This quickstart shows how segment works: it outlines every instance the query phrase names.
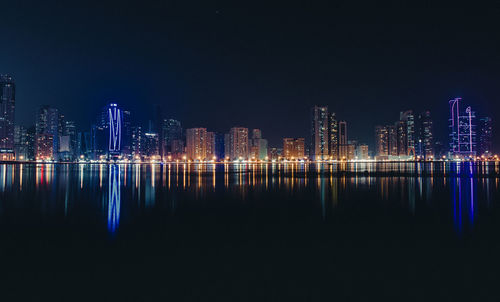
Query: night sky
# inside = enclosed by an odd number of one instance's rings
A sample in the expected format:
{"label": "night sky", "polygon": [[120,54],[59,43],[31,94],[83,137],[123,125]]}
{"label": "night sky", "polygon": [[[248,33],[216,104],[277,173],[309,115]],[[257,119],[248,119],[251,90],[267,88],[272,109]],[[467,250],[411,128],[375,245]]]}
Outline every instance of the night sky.
{"label": "night sky", "polygon": [[[113,100],[132,112],[135,122],[145,126],[148,119],[153,119],[156,105],[161,105],[166,116],[180,119],[185,127],[206,127],[210,130],[225,132],[232,126],[260,127],[272,146],[281,146],[281,137],[309,137],[309,108],[315,104],[326,105],[349,123],[349,137],[373,144],[374,125],[394,122],[404,109],[431,110],[435,125],[436,138],[447,143],[448,99],[460,96],[481,115],[489,114],[495,122],[500,118],[498,94],[500,79],[500,7],[444,5],[436,8],[431,1],[420,1],[414,7],[402,2],[368,4],[358,1],[316,3],[287,1],[280,2],[262,1],[206,1],[111,2],[91,1],[2,1],[0,8],[0,73],[13,75],[17,84],[16,122],[27,126],[34,123],[36,109],[44,103],[57,107],[80,128],[87,128],[101,107]],[[500,130],[495,126],[495,142],[500,141]]]}

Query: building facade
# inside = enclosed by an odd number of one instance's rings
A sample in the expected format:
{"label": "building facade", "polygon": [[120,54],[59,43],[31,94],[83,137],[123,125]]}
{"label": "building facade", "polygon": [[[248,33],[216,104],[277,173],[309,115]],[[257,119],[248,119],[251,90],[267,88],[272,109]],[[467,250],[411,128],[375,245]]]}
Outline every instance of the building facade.
{"label": "building facade", "polygon": [[0,160],[14,160],[14,135],[15,113],[15,84],[13,78],[7,75],[0,75],[0,156],[1,154]]}
{"label": "building facade", "polygon": [[284,138],[283,141],[283,155],[284,159],[291,160],[303,159],[305,156],[305,139],[303,138]]}
{"label": "building facade", "polygon": [[328,159],[330,155],[329,150],[329,123],[328,106],[319,107],[321,106],[314,106],[311,110],[311,144],[310,149],[311,155],[311,159],[316,160],[324,160]]}
{"label": "building facade", "polygon": [[231,160],[243,159],[247,159],[249,155],[249,143],[248,128],[240,127],[234,127],[230,129],[229,136],[229,156]]}

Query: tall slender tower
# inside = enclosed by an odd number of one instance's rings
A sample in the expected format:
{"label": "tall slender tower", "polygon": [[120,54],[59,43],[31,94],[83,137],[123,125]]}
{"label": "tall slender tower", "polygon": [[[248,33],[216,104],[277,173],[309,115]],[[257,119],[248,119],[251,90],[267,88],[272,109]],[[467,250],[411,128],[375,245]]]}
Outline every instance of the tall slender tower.
{"label": "tall slender tower", "polygon": [[329,152],[333,159],[339,159],[339,135],[338,122],[336,116],[336,114],[332,112],[329,116]]}
{"label": "tall slender tower", "polygon": [[10,160],[14,159],[14,129],[15,107],[15,84],[11,76],[5,75],[0,75],[0,153],[2,153],[0,160],[8,159]]}
{"label": "tall slender tower", "polygon": [[338,147],[339,153],[339,159],[347,159],[349,158],[348,153],[348,143],[347,126],[347,122],[345,121],[339,121],[338,125],[339,143],[339,149]]}
{"label": "tall slender tower", "polygon": [[326,106],[322,107],[318,106],[314,106],[311,110],[311,145],[310,149],[311,155],[313,160],[319,160],[328,159],[329,155],[328,128],[328,107]]}

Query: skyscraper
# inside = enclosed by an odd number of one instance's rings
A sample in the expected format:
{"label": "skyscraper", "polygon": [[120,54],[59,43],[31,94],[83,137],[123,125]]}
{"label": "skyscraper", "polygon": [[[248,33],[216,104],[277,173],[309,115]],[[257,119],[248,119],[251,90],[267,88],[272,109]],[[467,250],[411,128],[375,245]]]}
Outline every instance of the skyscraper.
{"label": "skyscraper", "polygon": [[336,114],[332,112],[329,116],[329,148],[330,156],[334,159],[339,159],[339,152],[338,147],[339,149],[338,125],[338,122],[336,118]]}
{"label": "skyscraper", "polygon": [[397,152],[398,156],[404,156],[408,155],[408,139],[407,122],[399,120],[395,124],[397,140]]}
{"label": "skyscraper", "polygon": [[388,138],[388,155],[393,156],[398,156],[398,141],[396,127],[393,125],[387,125],[386,128],[387,128]]}
{"label": "skyscraper", "polygon": [[268,155],[267,154],[267,140],[262,138],[262,134],[260,129],[253,129],[252,132],[252,137],[250,145],[250,157],[256,160],[265,160]]}
{"label": "skyscraper", "polygon": [[188,159],[195,160],[202,160],[206,159],[207,137],[207,132],[206,128],[191,128],[186,130],[186,147],[187,155]]}
{"label": "skyscraper", "polygon": [[15,105],[15,84],[11,76],[5,75],[0,75],[0,156],[1,154],[0,160],[14,160],[14,139]]}
{"label": "skyscraper", "polygon": [[206,132],[206,150],[205,159],[208,160],[212,160],[216,153],[215,133],[213,132]]}
{"label": "skyscraper", "polygon": [[310,149],[312,160],[321,160],[328,159],[329,155],[329,130],[328,123],[329,119],[327,106],[322,107],[318,106],[314,106],[311,110],[311,145]]}
{"label": "skyscraper", "polygon": [[[400,115],[400,121],[402,121],[406,124],[406,128],[407,132],[406,139],[407,144],[406,151],[406,155],[410,156],[414,156],[415,154],[415,124],[413,112],[410,110],[406,110],[408,111],[401,112]],[[399,154],[402,155],[404,154]]]}
{"label": "skyscraper", "polygon": [[[39,109],[37,116],[36,125],[35,124],[37,137],[36,140],[36,149],[37,159],[56,159],[59,148],[59,139],[60,117],[58,109],[47,106],[43,106],[43,107]],[[49,142],[53,144],[49,147]]]}
{"label": "skyscraper", "polygon": [[[162,136],[163,142],[162,140],[163,155],[172,155],[178,152],[180,150],[174,150],[173,145],[174,140],[183,140],[183,132],[181,122],[177,120],[173,119],[164,119],[162,126],[162,132],[163,132]],[[175,145],[179,145],[178,141]]]}
{"label": "skyscraper", "polygon": [[234,127],[230,129],[229,138],[230,142],[229,146],[230,156],[229,154],[231,160],[242,159],[247,159],[249,154],[249,147],[248,128],[240,127]]}
{"label": "skyscraper", "polygon": [[340,159],[342,160],[349,159],[348,152],[349,154],[349,147],[347,131],[347,122],[345,121],[340,121],[338,124],[338,136],[339,140],[338,149],[339,153],[338,154]]}
{"label": "skyscraper", "polygon": [[429,159],[434,157],[434,150],[433,127],[433,123],[431,117],[430,111],[427,110],[421,113],[418,118],[418,150],[417,154],[425,159]]}
{"label": "skyscraper", "polygon": [[479,138],[479,142],[478,155],[491,156],[492,154],[492,119],[489,117],[484,117],[479,119],[479,128],[478,132]]}
{"label": "skyscraper", "polygon": [[27,130],[23,126],[17,125],[14,128],[14,143],[15,155],[17,160],[27,160],[28,158],[28,149]]}
{"label": "skyscraper", "polygon": [[387,127],[383,126],[376,126],[375,129],[375,137],[376,149],[375,151],[377,156],[388,156],[389,154],[388,146],[389,144],[389,140]]}

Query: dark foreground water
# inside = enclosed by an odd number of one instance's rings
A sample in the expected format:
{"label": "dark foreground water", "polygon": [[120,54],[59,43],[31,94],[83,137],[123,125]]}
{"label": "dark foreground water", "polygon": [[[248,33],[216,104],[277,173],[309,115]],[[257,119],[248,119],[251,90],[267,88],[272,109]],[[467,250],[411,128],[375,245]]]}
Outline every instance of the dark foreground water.
{"label": "dark foreground water", "polygon": [[498,301],[500,297],[500,195],[499,164],[439,163],[423,165],[401,163],[393,164],[310,165],[189,165],[0,165],[0,295],[7,301],[31,300],[96,301],[106,300],[141,301],[151,300],[190,301],[374,301],[393,297],[402,301]]}

